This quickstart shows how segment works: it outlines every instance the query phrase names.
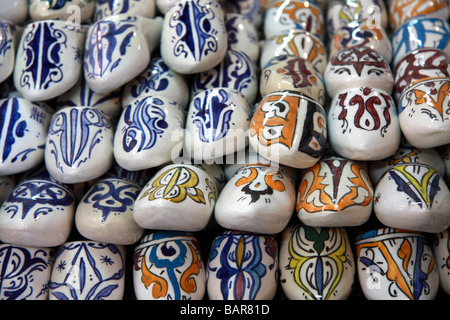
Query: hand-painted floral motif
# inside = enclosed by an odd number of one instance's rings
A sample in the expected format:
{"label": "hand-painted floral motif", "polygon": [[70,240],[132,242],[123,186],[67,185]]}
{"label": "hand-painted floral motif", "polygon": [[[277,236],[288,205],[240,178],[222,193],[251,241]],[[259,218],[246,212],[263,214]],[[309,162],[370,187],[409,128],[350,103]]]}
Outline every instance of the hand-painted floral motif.
{"label": "hand-painted floral motif", "polygon": [[197,203],[206,204],[203,191],[196,186],[199,184],[199,178],[195,171],[187,167],[181,166],[165,171],[154,180],[151,185],[146,186],[139,200],[146,198],[151,201],[158,199],[162,199],[177,203],[183,202],[187,197]]}
{"label": "hand-painted floral motif", "polygon": [[[96,242],[84,241],[82,242],[72,242],[61,246],[57,252],[55,263],[52,274],[52,280],[49,284],[51,298],[59,300],[103,300],[107,299],[117,291],[123,290],[122,284],[124,277],[124,257],[119,247],[113,244],[104,244]],[[65,260],[66,255],[70,256],[71,260]],[[106,267],[107,272],[102,271]],[[57,277],[58,281],[54,281]]]}
{"label": "hand-painted floral motif", "polygon": [[[217,51],[218,45],[216,36],[219,31],[213,28],[210,21],[216,17],[214,10],[210,7],[210,3],[204,2],[186,1],[177,3],[180,7],[170,19],[169,23],[169,27],[176,30],[176,37],[172,40],[175,42],[173,55],[177,57],[181,56],[187,59],[193,59],[200,62],[204,56]],[[212,5],[215,6],[214,2]]]}
{"label": "hand-painted floral motif", "polygon": [[286,270],[291,272],[289,277],[284,276],[282,281],[293,281],[305,295],[305,299],[324,300],[331,300],[336,293],[345,273],[350,271],[352,277],[353,275],[353,257],[344,228],[315,228],[307,226],[294,226],[291,230],[288,242],[289,264],[284,266]]}
{"label": "hand-painted floral motif", "polygon": [[159,135],[163,134],[168,127],[168,124],[166,120],[166,113],[164,109],[164,102],[158,98],[151,97],[140,100],[136,106],[130,105],[127,106],[124,111],[124,118],[126,125],[122,130],[123,138],[123,149],[127,152],[134,150],[139,151],[151,149],[156,143]]}
{"label": "hand-painted floral motif", "polygon": [[21,70],[20,82],[20,86],[32,89],[40,89],[44,90],[49,88],[51,84],[61,82],[64,76],[62,68],[61,48],[67,47],[67,36],[64,31],[55,27],[55,23],[51,22],[45,23],[40,23],[36,22],[27,26],[28,32],[23,40],[22,49],[24,53],[25,61],[23,70]]}
{"label": "hand-painted floral motif", "polygon": [[37,300],[47,296],[48,292],[48,284],[44,282],[41,288],[36,288],[36,284],[41,276],[47,274],[50,279],[50,274],[53,263],[54,255],[53,250],[42,249],[38,248],[28,248],[11,245],[2,245],[0,248],[0,264],[1,268],[0,277],[0,295],[2,299],[11,300]]}
{"label": "hand-painted floral motif", "polygon": [[421,299],[431,294],[435,289],[431,289],[431,282],[432,274],[437,272],[436,267],[435,260],[425,238],[420,233],[407,233],[401,230],[385,228],[368,232],[359,236],[356,241],[356,249],[360,271],[369,275],[368,281],[374,286],[378,285],[378,291],[382,290],[388,297],[415,300]]}
{"label": "hand-painted floral motif", "polygon": [[138,247],[136,247],[134,255],[134,268],[135,272],[140,271],[135,279],[135,283],[142,283],[147,290],[151,291],[151,299],[182,300],[189,299],[198,292],[204,292],[204,282],[205,272],[202,261],[199,244],[192,234],[174,231],[170,232],[157,232],[144,237]]}
{"label": "hand-painted floral motif", "polygon": [[351,206],[360,206],[365,207],[372,204],[373,196],[373,190],[367,173],[358,163],[343,159],[339,160],[331,158],[332,159],[325,159],[317,164],[306,172],[299,188],[298,196],[297,211],[304,210],[308,212],[315,212],[332,211],[339,212]]}
{"label": "hand-painted floral motif", "polygon": [[277,267],[277,246],[275,240],[272,236],[260,236],[249,233],[225,232],[223,236],[218,236],[215,240],[212,246],[209,258],[208,269],[209,277],[213,276],[220,281],[220,291],[224,300],[254,300],[260,291],[263,277],[271,277]]}

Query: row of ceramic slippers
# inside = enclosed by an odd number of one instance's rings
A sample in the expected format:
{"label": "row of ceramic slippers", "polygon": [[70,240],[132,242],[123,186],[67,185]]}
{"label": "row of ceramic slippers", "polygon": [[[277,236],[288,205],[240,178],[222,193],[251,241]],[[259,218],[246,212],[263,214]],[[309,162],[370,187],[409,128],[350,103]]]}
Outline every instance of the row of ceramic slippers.
{"label": "row of ceramic slippers", "polygon": [[[2,80],[5,80],[14,70],[14,83],[18,91],[26,98],[33,101],[44,101],[55,98],[73,87],[82,76],[82,68],[84,64],[84,77],[91,89],[97,93],[107,93],[112,92],[136,77],[145,69],[150,61],[152,52],[161,44],[161,53],[165,62],[176,72],[192,74],[208,70],[217,65],[224,59],[228,46],[224,10],[217,4],[207,7],[213,19],[209,19],[211,24],[209,32],[215,33],[214,37],[210,36],[211,43],[201,49],[206,52],[190,52],[190,44],[183,45],[183,38],[176,35],[176,30],[170,24],[170,19],[176,11],[181,14],[184,6],[204,6],[208,4],[201,1],[182,1],[170,8],[164,19],[160,16],[152,18],[122,14],[115,15],[96,21],[92,26],[67,23],[63,20],[42,20],[27,24],[22,32],[13,24],[4,27],[6,41],[11,44],[5,64],[9,70],[2,70]],[[174,46],[180,45],[189,50],[181,55]],[[240,33],[243,34],[254,25],[250,21],[250,26]],[[180,41],[165,41],[174,37]],[[243,48],[250,46],[248,40]],[[17,55],[13,50],[18,47]],[[37,45],[42,42],[45,46]]]}
{"label": "row of ceramic slippers", "polygon": [[[12,300],[122,300],[125,295],[125,273],[132,270],[132,299],[143,300],[201,300],[206,297],[211,300],[270,300],[275,298],[279,285],[287,298],[293,300],[346,300],[355,288],[356,275],[363,294],[368,300],[433,300],[441,287],[445,293],[450,294],[450,285],[445,262],[449,254],[448,242],[449,232],[444,232],[435,236],[431,245],[425,237],[418,233],[386,228],[372,230],[359,235],[354,242],[355,251],[344,228],[314,228],[301,225],[291,225],[283,231],[279,245],[275,236],[232,231],[226,231],[216,234],[209,249],[207,264],[202,260],[202,248],[195,234],[181,232],[159,231],[146,234],[130,253],[123,246],[91,241],[70,241],[56,248],[25,247],[7,244],[0,245],[3,284],[0,293],[0,297]],[[133,260],[127,259],[129,253],[133,254]],[[134,261],[132,266],[126,261]]]}
{"label": "row of ceramic slippers", "polygon": [[[74,13],[79,13],[78,19],[80,24],[94,22],[110,16],[119,14],[138,15],[153,19],[157,14],[165,14],[173,4],[180,0],[149,0],[145,1],[137,0],[130,0],[126,1],[118,0],[99,1],[95,0],[81,0],[59,1],[53,4],[46,3],[38,0],[2,0],[1,4],[4,9],[0,14],[0,19],[6,19],[17,25],[22,25],[29,21],[50,20],[62,20],[66,21],[75,18]],[[231,1],[225,2],[219,0],[228,12],[238,13],[246,16],[257,23],[260,18],[260,8],[263,4],[258,1],[247,0],[245,1]]]}
{"label": "row of ceramic slippers", "polygon": [[[284,166],[274,166],[255,152],[249,153],[243,164],[227,165],[224,170],[220,165],[167,164],[139,181],[132,181],[121,173],[109,174],[85,184],[89,186],[76,196],[71,188],[56,181],[45,171],[45,175],[33,175],[10,188],[10,194],[4,201],[0,210],[0,241],[23,245],[58,246],[67,240],[75,224],[78,231],[88,239],[117,244],[133,244],[141,237],[145,229],[176,230],[194,232],[204,230],[216,224],[228,229],[269,234],[277,234],[285,228],[296,211],[300,221],[310,226],[323,227],[360,226],[368,221],[373,213],[386,226],[423,232],[436,233],[446,230],[450,225],[448,210],[450,193],[442,175],[445,169],[442,159],[430,150],[400,149],[395,159],[375,163],[369,170],[368,165],[332,155],[325,156],[314,166],[304,171],[300,181],[295,169]],[[426,181],[423,189],[417,187],[414,181]],[[113,166],[113,170],[124,171],[120,166]]]}

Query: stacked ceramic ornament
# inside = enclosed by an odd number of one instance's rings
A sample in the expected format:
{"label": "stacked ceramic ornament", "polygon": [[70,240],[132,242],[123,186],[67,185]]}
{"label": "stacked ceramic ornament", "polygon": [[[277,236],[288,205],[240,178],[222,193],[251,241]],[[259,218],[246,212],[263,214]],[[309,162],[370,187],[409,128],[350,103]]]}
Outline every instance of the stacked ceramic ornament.
{"label": "stacked ceramic ornament", "polygon": [[[126,273],[132,273],[135,299],[199,299],[240,300],[273,299],[280,291],[289,299],[346,299],[351,295],[357,273],[366,299],[434,299],[439,286],[449,293],[450,274],[447,266],[450,195],[444,177],[448,172],[442,158],[449,149],[449,47],[448,8],[445,1],[434,0],[432,6],[424,8],[419,0],[407,4],[393,0],[389,9],[380,1],[288,1],[140,0],[2,1],[8,15],[0,23],[0,141],[1,145],[0,188],[0,263],[4,271],[0,297],[4,299],[123,299]],[[374,212],[383,227],[360,235],[355,243],[346,230],[366,225]],[[434,252],[421,233],[433,234]],[[410,280],[411,269],[422,270]],[[387,35],[389,28],[395,31],[391,41]],[[16,272],[16,265],[23,265],[23,272]]]}

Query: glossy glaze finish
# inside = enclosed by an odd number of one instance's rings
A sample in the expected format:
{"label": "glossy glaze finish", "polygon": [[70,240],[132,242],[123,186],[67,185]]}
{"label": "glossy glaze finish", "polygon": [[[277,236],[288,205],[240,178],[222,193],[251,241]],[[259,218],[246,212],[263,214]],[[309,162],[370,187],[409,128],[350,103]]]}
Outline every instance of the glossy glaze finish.
{"label": "glossy glaze finish", "polygon": [[294,91],[305,94],[318,102],[323,106],[325,102],[325,90],[324,81],[322,76],[313,65],[312,63],[299,57],[291,56],[279,56],[271,59],[261,72],[259,91],[262,97],[276,91],[283,91],[287,90]]}
{"label": "glossy glaze finish", "polygon": [[296,56],[311,62],[320,73],[323,73],[327,64],[327,54],[325,45],[321,40],[310,33],[306,31],[293,29],[273,37],[269,39],[265,39],[262,45],[260,61],[260,66],[262,70],[272,58],[285,55],[289,55]]}
{"label": "glossy glaze finish", "polygon": [[150,62],[153,50],[159,45],[161,35],[162,21],[162,17],[148,18],[137,16],[132,16],[125,14],[121,14],[112,16],[99,20],[90,26],[87,36],[84,53],[84,75],[87,83],[93,91],[104,94],[115,90],[129,82],[143,72]]}
{"label": "glossy glaze finish", "polygon": [[48,300],[48,286],[56,251],[52,248],[28,247],[6,244],[0,244],[0,275],[2,279],[0,289],[0,300]]}
{"label": "glossy glaze finish", "polygon": [[76,207],[76,201],[73,193],[65,186],[56,182],[47,176],[37,176],[26,179],[18,184],[13,191],[3,203],[0,209],[0,240],[5,243],[10,243],[25,246],[50,247],[59,246],[67,240],[71,232],[73,225],[73,219]]}
{"label": "glossy glaze finish", "polygon": [[373,188],[367,171],[363,166],[356,162],[344,158],[333,156],[325,156],[314,166],[305,172],[299,186],[297,197],[296,211],[299,218],[305,225],[320,227],[345,227],[361,225],[368,221],[372,212],[373,202]]}
{"label": "glossy glaze finish", "polygon": [[43,21],[38,21],[27,24],[24,30],[17,50],[16,63],[14,71],[14,84],[18,92],[26,98],[32,101],[40,101],[49,100],[62,94],[72,88],[78,81],[82,74],[82,54],[86,36],[86,32],[85,28],[69,24],[61,20],[45,20]]}
{"label": "glossy glaze finish", "polygon": [[214,179],[203,169],[194,165],[184,164],[171,164],[161,168],[147,184],[143,188],[141,192],[135,201],[133,209],[133,215],[135,220],[138,225],[145,229],[173,230],[193,232],[203,230],[207,225],[212,215],[217,196],[217,189]]}
{"label": "glossy glaze finish", "polygon": [[186,154],[197,161],[201,160],[208,161],[225,155],[232,154],[246,147],[247,143],[246,136],[250,121],[250,107],[247,101],[243,95],[237,91],[226,88],[218,88],[206,89],[194,96],[190,104],[186,120],[186,134],[184,144],[184,150]]}
{"label": "glossy glaze finish", "polygon": [[190,233],[175,231],[160,231],[146,234],[141,240],[134,250],[134,259],[133,278],[134,290],[137,300],[201,300],[205,294],[206,290],[206,274],[199,243],[195,235]]}
{"label": "glossy glaze finish", "polygon": [[182,147],[184,134],[185,112],[181,106],[167,98],[160,96],[147,95],[147,96],[135,99],[125,106],[123,110],[115,130],[114,141],[114,158],[119,165],[126,169],[131,171],[142,170],[159,166],[164,164],[178,157]]}
{"label": "glossy glaze finish", "polygon": [[297,92],[287,91],[277,91],[266,96],[259,104],[250,122],[249,142],[253,149],[269,160],[288,166],[296,168],[307,168],[313,166],[320,158],[323,153],[327,140],[327,124],[325,111],[321,105],[316,101],[308,97]]}
{"label": "glossy glaze finish", "polygon": [[248,165],[237,170],[233,176],[227,183],[219,195],[215,208],[214,217],[218,224],[225,228],[258,233],[272,234],[276,234],[282,231],[287,225],[290,220],[294,210],[295,204],[295,186],[294,181],[287,172],[281,168],[277,168],[261,165]]}
{"label": "glossy glaze finish", "polygon": [[49,285],[50,290],[49,295],[49,300],[122,300],[125,288],[125,247],[88,240],[80,241],[67,242],[60,246],[57,252],[53,268]]}
{"label": "glossy glaze finish", "polygon": [[355,264],[351,246],[345,228],[317,228],[301,225],[293,225],[284,230],[281,237],[279,260],[280,280],[282,290],[290,300],[346,300],[352,291],[355,274]]}
{"label": "glossy glaze finish", "polygon": [[381,177],[376,186],[375,191],[374,212],[376,216],[385,226],[422,232],[437,233],[444,231],[450,226],[450,213],[448,209],[450,204],[450,193],[442,176],[433,168],[422,164],[411,163],[407,164],[399,164],[392,167]]}
{"label": "glossy glaze finish", "polygon": [[275,296],[278,282],[278,246],[273,235],[256,234],[238,231],[227,230],[222,233],[217,234],[212,243],[207,264],[207,285],[208,299],[213,300],[271,300]]}
{"label": "glossy glaze finish", "polygon": [[396,30],[392,37],[393,59],[392,61],[394,66],[407,54],[421,48],[434,48],[442,50],[448,55],[450,54],[450,26],[446,20],[441,18],[435,18],[424,16],[420,16],[409,19]]}
{"label": "glossy glaze finish", "polygon": [[394,86],[394,76],[388,63],[384,57],[377,51],[367,47],[353,47],[346,49],[340,50],[330,57],[324,73],[324,79],[328,96],[332,99],[340,91],[357,87],[361,87],[365,86],[383,90],[390,94]]}
{"label": "glossy glaze finish", "polygon": [[[226,53],[226,49],[228,44],[224,13],[218,2],[207,0],[183,0],[175,3],[164,16],[164,20],[161,37],[161,55],[167,65],[175,71],[184,74],[193,74],[211,69],[222,61]],[[190,30],[196,30],[193,34]],[[194,36],[186,36],[188,34]]]}
{"label": "glossy glaze finish", "polygon": [[410,144],[418,148],[422,148],[442,146],[450,143],[450,107],[449,103],[450,89],[450,81],[449,77],[432,77],[413,82],[410,86],[405,89],[399,99],[398,105],[399,115],[399,121],[403,134]]}
{"label": "glossy glaze finish", "polygon": [[0,158],[0,176],[21,173],[34,168],[42,162],[44,158],[44,151],[48,130],[53,113],[53,110],[41,103],[33,102],[23,98],[9,98],[0,100],[0,144],[2,152]]}
{"label": "glossy glaze finish", "polygon": [[357,237],[356,242],[357,271],[363,294],[369,300],[434,300],[440,283],[435,259],[427,240],[422,234],[408,231],[389,228],[383,228],[369,231]]}
{"label": "glossy glaze finish", "polygon": [[264,37],[268,39],[283,33],[283,32],[295,29],[307,31],[322,39],[325,34],[324,14],[319,6],[312,2],[296,0],[290,0],[288,1],[272,1],[269,7],[266,9],[264,19]]}

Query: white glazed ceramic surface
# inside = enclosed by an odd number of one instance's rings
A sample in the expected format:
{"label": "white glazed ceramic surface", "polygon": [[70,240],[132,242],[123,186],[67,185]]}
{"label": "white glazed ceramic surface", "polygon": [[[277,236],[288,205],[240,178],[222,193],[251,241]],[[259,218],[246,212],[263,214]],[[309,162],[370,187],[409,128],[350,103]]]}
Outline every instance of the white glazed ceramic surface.
{"label": "white glazed ceramic surface", "polygon": [[319,104],[324,105],[325,101],[325,89],[323,77],[316,69],[312,63],[299,57],[289,56],[279,56],[270,60],[261,72],[260,79],[260,89],[259,91],[262,97],[264,97],[272,92],[288,90],[295,91],[302,93],[317,101]]}
{"label": "white glazed ceramic surface", "polygon": [[374,212],[379,221],[388,227],[432,233],[438,233],[443,231],[450,227],[450,212],[448,209],[450,205],[450,192],[442,176],[429,166],[421,164],[409,163],[394,165],[381,177],[375,188]]}
{"label": "white glazed ceramic surface", "polygon": [[122,112],[121,91],[120,89],[104,94],[96,93],[87,85],[84,77],[81,77],[78,83],[70,90],[56,98],[56,108],[59,110],[65,107],[92,107],[97,109],[109,117],[112,121]]}
{"label": "white glazed ceramic surface", "polygon": [[335,152],[341,156],[352,160],[371,161],[384,159],[394,154],[400,144],[401,134],[396,107],[392,97],[386,92],[382,90],[369,87],[362,87],[358,88],[352,88],[338,92],[331,103],[328,115],[328,133],[330,145]]}
{"label": "white glazed ceramic surface", "polygon": [[356,47],[367,47],[379,52],[384,57],[389,64],[392,59],[392,46],[391,41],[385,29],[379,26],[373,26],[366,20],[361,21],[353,21],[335,32],[335,33],[330,40],[329,53],[331,57],[338,51],[345,49]]}
{"label": "white glazed ceramic surface", "polygon": [[254,300],[269,300],[273,299],[276,293],[278,282],[278,246],[275,237],[271,235],[259,234],[229,230],[225,230],[224,232],[217,234],[212,243],[207,265],[207,289],[209,300],[233,300],[237,301]]}
{"label": "white glazed ceramic surface", "polygon": [[356,247],[357,271],[360,285],[365,298],[369,300],[434,300],[439,287],[439,277],[434,256],[426,239],[422,234],[408,231],[389,228],[372,230],[358,236],[355,243]]}
{"label": "white glazed ceramic surface", "polygon": [[320,7],[313,2],[308,1],[292,0],[286,1],[280,0],[278,1],[272,1],[269,7],[266,9],[264,19],[264,37],[268,39],[294,29],[304,30],[322,39],[325,34],[324,15]]}
{"label": "white glazed ceramic surface", "polygon": [[136,99],[124,107],[120,118],[116,128],[114,139],[114,157],[117,163],[124,168],[131,171],[141,170],[156,167],[164,164],[178,157],[183,145],[185,112],[182,107],[167,98],[149,95],[140,99]]}
{"label": "white glazed ceramic surface", "polygon": [[8,20],[17,25],[22,23],[26,21],[29,15],[28,12],[28,0],[0,0],[0,5],[2,9],[0,12],[0,19],[4,19]]}
{"label": "white glazed ceramic surface", "polygon": [[446,53],[439,49],[433,48],[420,48],[405,55],[397,64],[393,71],[394,75],[394,82],[393,97],[397,102],[403,92],[416,81],[433,77],[450,77],[450,57]]}
{"label": "white glazed ceramic surface", "polygon": [[147,184],[143,188],[141,192],[135,201],[133,209],[133,215],[136,223],[144,229],[175,230],[192,232],[199,231],[205,228],[209,222],[213,212],[217,196],[217,189],[214,179],[204,170],[198,167],[187,164],[171,164],[161,168]]}
{"label": "white glazed ceramic surface", "polygon": [[90,26],[87,36],[84,55],[84,74],[87,83],[94,92],[101,93],[107,93],[119,88],[133,79],[143,72],[150,62],[153,50],[159,45],[161,35],[162,21],[162,17],[149,18],[138,16],[132,16],[125,14],[121,14],[108,17],[98,21]]}
{"label": "white glazed ceramic surface", "polygon": [[211,69],[222,61],[226,53],[226,49],[228,45],[224,13],[222,8],[219,3],[213,0],[183,0],[175,3],[164,16],[164,21],[162,29],[160,49],[162,57],[167,65],[176,72],[183,74],[194,74]]}
{"label": "white glazed ceramic surface", "polygon": [[450,106],[449,102],[450,92],[450,77],[437,77],[435,78],[427,78],[414,82],[408,87],[403,92],[399,99],[398,107],[399,113],[399,122],[403,134],[410,144],[419,148],[426,148],[442,146],[450,143]]}
{"label": "white glazed ceramic surface", "polygon": [[191,86],[191,97],[192,97],[206,90],[218,88],[225,88],[239,92],[245,97],[250,105],[254,103],[258,93],[258,82],[256,66],[250,58],[245,52],[229,49],[226,54],[222,62],[221,62],[212,69],[199,73],[194,76],[192,85]]}
{"label": "white glazed ceramic surface", "polygon": [[318,102],[306,96],[294,91],[277,91],[266,96],[259,104],[257,111],[254,113],[250,123],[249,142],[253,149],[264,157],[277,163],[291,167],[304,169],[313,166],[320,158],[324,151],[327,141],[327,124],[325,110]]}
{"label": "white glazed ceramic surface", "polygon": [[446,293],[450,296],[450,266],[448,262],[450,258],[450,245],[449,230],[447,230],[442,232],[435,235],[431,244],[434,256],[435,256],[437,267],[439,274],[440,288]]}
{"label": "white glazed ceramic surface", "polygon": [[29,13],[30,17],[33,21],[48,20],[61,20],[80,24],[88,22],[93,16],[96,0],[75,0],[51,1],[29,0]]}
{"label": "white glazed ceramic surface", "polygon": [[358,226],[363,224],[368,221],[372,213],[373,201],[373,188],[367,171],[359,163],[344,158],[333,156],[323,157],[317,164],[305,172],[299,186],[298,192],[296,209],[299,218],[305,225],[319,227],[343,227]]}
{"label": "white glazed ceramic surface", "polygon": [[394,86],[394,76],[389,65],[383,56],[377,51],[367,47],[351,47],[353,48],[344,49],[335,53],[330,59],[324,73],[324,79],[328,96],[333,99],[339,91],[359,87],[370,87],[384,90],[388,93],[392,93]]}
{"label": "white glazed ceramic surface", "polygon": [[2,280],[0,288],[0,300],[48,300],[48,286],[55,256],[55,250],[52,248],[28,247],[5,244],[0,244],[0,276]]}
{"label": "white glazed ceramic surface", "polygon": [[0,83],[6,81],[14,71],[16,55],[16,50],[18,45],[20,32],[16,26],[12,23],[7,20],[0,19]]}
{"label": "white glazed ceramic surface", "polygon": [[302,30],[293,29],[282,34],[263,41],[261,49],[260,64],[262,70],[270,60],[275,57],[285,55],[289,55],[296,56],[311,62],[322,75],[327,65],[327,54],[325,45],[321,40],[310,33]]}
{"label": "white glazed ceramic surface", "polygon": [[0,128],[0,144],[2,152],[0,159],[0,175],[5,175],[21,173],[34,168],[42,162],[44,158],[44,151],[48,129],[54,111],[44,104],[29,101],[23,98],[9,98],[0,100],[0,113],[1,117]]}
{"label": "white glazed ceramic surface", "polygon": [[259,40],[260,36],[254,24],[247,18],[241,14],[237,13],[228,13],[225,15],[226,21],[226,28],[228,40],[228,48],[232,50],[244,52],[252,61],[256,64],[259,59],[260,53],[260,47]]}
{"label": "white glazed ceramic surface", "polygon": [[294,225],[285,229],[281,235],[279,259],[280,281],[282,290],[289,300],[346,300],[352,291],[355,275],[355,263],[350,242],[345,228],[317,228],[301,225]]}
{"label": "white glazed ceramic surface", "polygon": [[328,1],[327,14],[327,18],[328,34],[331,35],[336,31],[346,26],[347,24],[357,20],[369,20],[370,24],[376,26],[384,28],[388,28],[388,13],[384,1],[374,0],[347,0],[343,1],[339,0]]}
{"label": "white glazed ceramic surface", "polygon": [[71,232],[73,225],[73,219],[76,207],[75,198],[72,192],[65,186],[60,184],[49,178],[43,177],[33,177],[24,180],[16,186],[11,194],[3,203],[0,209],[0,240],[5,243],[27,246],[50,247],[59,246],[67,240]]}
{"label": "white glazed ceramic surface", "polygon": [[148,0],[144,1],[138,0],[102,0],[100,1],[95,1],[96,3],[94,18],[96,22],[97,21],[111,16],[122,14],[135,15],[151,18],[155,17],[156,11],[155,0]]}
{"label": "white glazed ceramic surface", "polygon": [[250,109],[247,101],[243,95],[234,90],[219,87],[201,91],[192,99],[186,119],[186,129],[184,145],[184,151],[194,159],[207,161],[220,157],[224,155],[231,154],[246,147],[248,141],[246,137],[250,121]]}
{"label": "white glazed ceramic surface", "polygon": [[393,31],[395,31],[404,23],[409,19],[414,17],[423,16],[438,18],[447,19],[449,14],[449,6],[448,1],[444,0],[390,0],[388,5],[389,15],[390,24]]}
{"label": "white glazed ceramic surface", "polygon": [[273,234],[281,232],[287,225],[290,220],[295,208],[295,199],[296,195],[294,181],[289,175],[281,169],[268,166],[258,165],[250,165],[237,170],[233,177],[229,180],[219,195],[215,206],[214,217],[218,224],[225,228],[235,230],[239,230],[258,233]]}
{"label": "white glazed ceramic surface", "polygon": [[448,55],[450,55],[450,26],[445,19],[435,18],[424,16],[419,16],[410,19],[397,29],[392,37],[393,59],[393,66],[396,66],[397,64],[404,56],[413,51],[422,48],[435,48],[443,51]]}
{"label": "white glazed ceramic surface", "polygon": [[67,242],[59,247],[54,264],[49,285],[50,290],[49,295],[49,300],[121,300],[124,294],[125,286],[125,247],[93,241],[85,240],[87,241],[77,241]]}
{"label": "white glazed ceramic surface", "polygon": [[58,181],[65,183],[72,184],[89,181],[97,178],[104,174],[112,165],[114,161],[113,150],[113,145],[114,133],[112,125],[108,117],[96,108],[90,107],[65,107],[56,112],[53,116],[49,127],[45,149],[45,156],[44,156],[46,167],[50,174]]}
{"label": "white glazed ceramic surface", "polygon": [[107,177],[97,181],[85,195],[78,204],[75,215],[75,225],[79,233],[87,239],[108,243],[123,245],[130,245],[135,243],[142,237],[144,230],[135,223],[132,212],[135,199],[141,191],[141,187],[133,182],[119,177]]}
{"label": "white glazed ceramic surface", "polygon": [[164,97],[179,104],[184,109],[186,109],[190,101],[190,94],[189,83],[185,76],[175,72],[167,66],[161,57],[154,57],[150,62],[146,69],[138,76],[126,84],[123,89],[122,100],[122,104],[124,107],[132,103],[133,100],[151,95],[158,97]]}
{"label": "white glazed ceramic surface", "polygon": [[393,166],[397,164],[402,164],[415,163],[428,165],[434,169],[444,177],[446,172],[445,163],[439,152],[433,148],[416,148],[409,145],[405,145],[401,144],[394,155],[386,159],[370,162],[370,166],[369,173],[371,181],[375,185],[382,176],[386,172]]}
{"label": "white glazed ceramic surface", "polygon": [[64,20],[44,20],[30,23],[25,27],[17,50],[16,63],[14,71],[14,84],[18,92],[26,98],[33,101],[42,101],[52,99],[62,94],[72,88],[78,81],[82,74],[82,54],[86,37],[86,32],[85,28],[78,25],[67,24]]}
{"label": "white glazed ceramic surface", "polygon": [[202,300],[206,291],[206,274],[199,243],[195,235],[191,233],[176,231],[160,231],[146,234],[136,246],[134,250],[134,259],[133,278],[134,290],[137,300]]}

